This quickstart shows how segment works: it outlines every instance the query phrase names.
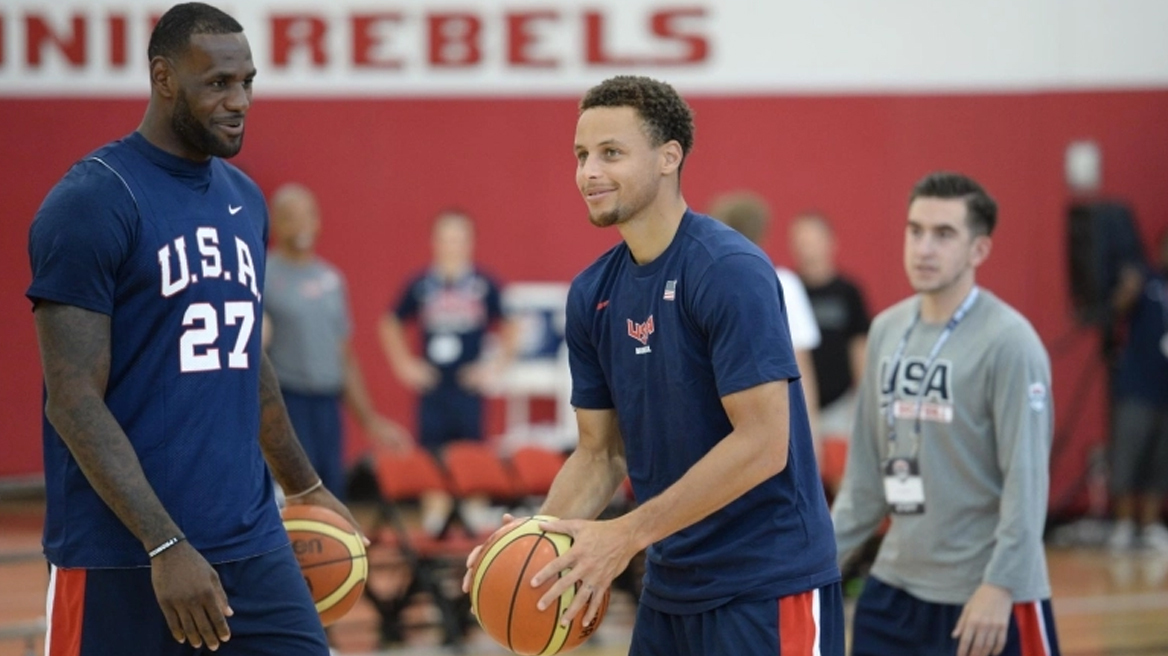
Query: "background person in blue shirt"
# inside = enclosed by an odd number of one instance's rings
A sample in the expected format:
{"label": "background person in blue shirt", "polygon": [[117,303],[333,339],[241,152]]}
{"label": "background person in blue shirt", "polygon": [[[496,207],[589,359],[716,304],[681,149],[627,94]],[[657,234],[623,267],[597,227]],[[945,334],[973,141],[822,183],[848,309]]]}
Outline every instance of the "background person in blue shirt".
{"label": "background person in blue shirt", "polygon": [[[378,332],[386,359],[399,382],[417,393],[417,434],[419,444],[441,460],[446,445],[457,440],[484,440],[484,395],[514,358],[517,328],[504,318],[500,285],[474,262],[474,225],[471,217],[461,210],[447,209],[436,214],[432,226],[432,263],[408,282],[394,305],[379,319]],[[454,503],[447,493],[430,491],[422,497],[422,524],[427,533],[438,534],[443,530]],[[476,533],[483,525],[493,526],[499,516],[489,509],[489,500],[479,495],[463,502],[461,512]],[[408,338],[405,324],[416,320],[421,352],[415,356]],[[489,357],[486,346],[492,329],[498,336],[497,357]]]}
{"label": "background person in blue shirt", "polygon": [[[393,307],[381,317],[378,328],[384,352],[392,370],[402,384],[418,393],[418,436],[420,444],[438,455],[448,442],[462,439],[483,440],[483,394],[511,358],[511,330],[504,324],[500,285],[474,263],[474,225],[469,215],[457,210],[443,210],[434,219],[432,231],[433,262],[407,283]],[[502,359],[491,362],[485,358],[484,348],[490,330],[500,325]],[[412,352],[405,331],[405,323],[417,320],[422,351],[417,356]]]}
{"label": "background person in blue shirt", "polygon": [[1168,554],[1168,529],[1164,525],[1161,512],[1168,489],[1168,230],[1159,235],[1159,265],[1143,271],[1133,268],[1125,270],[1115,296],[1115,309],[1127,321],[1127,341],[1120,355],[1113,390],[1113,435],[1111,443],[1111,485],[1116,523],[1108,545],[1115,550],[1124,550],[1139,546]]}
{"label": "background person in blue shirt", "polygon": [[[629,653],[639,655],[761,654],[774,655],[844,654],[842,607],[832,528],[813,453],[811,435],[778,281],[767,256],[732,228],[689,210],[680,190],[681,167],[694,142],[691,110],[669,85],[642,77],[616,76],[591,89],[582,100],[575,138],[576,180],[594,226],[615,226],[623,240],[572,281],[566,326],[580,443],[558,475],[541,512],[563,518],[545,527],[574,536],[574,547],[540,571],[531,585],[560,577],[540,602],[544,607],[570,585],[581,584],[580,593],[561,619],[566,623],[580,614],[590,623],[605,590],[639,550],[647,548],[647,572]],[[640,507],[616,519],[594,522],[627,474]]]}

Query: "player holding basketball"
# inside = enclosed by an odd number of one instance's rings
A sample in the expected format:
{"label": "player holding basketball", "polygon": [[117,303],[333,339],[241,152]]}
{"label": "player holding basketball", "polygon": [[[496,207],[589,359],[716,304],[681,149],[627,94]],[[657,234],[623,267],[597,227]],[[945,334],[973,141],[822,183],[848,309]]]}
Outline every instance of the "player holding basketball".
{"label": "player holding basketball", "polygon": [[[809,425],[775,268],[763,252],[731,228],[688,209],[680,189],[681,167],[694,142],[691,110],[669,85],[646,78],[619,76],[590,89],[582,100],[575,138],[576,178],[594,226],[615,226],[624,240],[573,280],[567,306],[567,332],[579,433],[579,445],[557,476],[542,513],[565,518],[546,527],[575,537],[573,548],[535,575],[535,586],[568,570],[540,601],[545,606],[568,587],[580,583],[582,592],[562,616],[565,623],[582,612],[589,623],[605,590],[639,550],[648,548],[647,573],[629,653],[637,655],[843,655],[842,598],[829,517],[814,458]],[[628,473],[641,506],[617,519],[594,522]]]}
{"label": "player holding basketball", "polygon": [[910,197],[903,263],[916,295],[883,312],[872,324],[854,434],[842,486],[832,511],[842,564],[847,561],[890,512],[892,521],[854,615],[854,656],[898,654],[1055,655],[1059,653],[1049,599],[1051,594],[1042,542],[1048,491],[1048,466],[1052,435],[1051,373],[1047,352],[1027,319],[974,281],[976,269],[988,259],[998,206],[975,180],[953,173],[933,173],[916,184]]}
{"label": "player holding basketball", "polygon": [[273,369],[260,349],[261,295],[269,220],[262,193],[250,179],[222,160],[240,151],[255,72],[248,42],[236,20],[209,5],[190,3],[173,6],[157,23],[149,43],[151,99],[137,132],[103,147],[76,163],[45,199],[30,230],[29,247],[33,278],[27,294],[33,304],[46,386],[44,447],[47,506],[44,545],[51,568],[46,653],[86,656],[195,654],[205,647],[222,653],[327,656],[325,635],[280,521],[267,463],[293,503],[320,504],[352,517],[321,485],[290,427]]}

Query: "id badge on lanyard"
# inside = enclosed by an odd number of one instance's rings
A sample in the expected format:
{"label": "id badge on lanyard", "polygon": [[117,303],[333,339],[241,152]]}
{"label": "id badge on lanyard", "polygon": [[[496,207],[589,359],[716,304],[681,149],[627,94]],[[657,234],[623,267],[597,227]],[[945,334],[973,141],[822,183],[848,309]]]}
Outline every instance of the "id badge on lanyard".
{"label": "id badge on lanyard", "polygon": [[925,509],[925,499],[923,481],[920,475],[918,461],[912,457],[898,457],[888,459],[884,466],[884,490],[889,510],[894,514],[922,514]]}
{"label": "id badge on lanyard", "polygon": [[[888,429],[889,454],[883,465],[884,491],[890,513],[899,515],[922,514],[925,510],[925,493],[918,460],[916,456],[921,440],[921,416],[923,404],[924,384],[913,401],[914,425],[914,442],[909,456],[896,456],[896,374],[910,337],[920,319],[919,311],[895,350],[889,369],[893,378],[889,387],[892,391],[886,414]],[[975,285],[950,319],[930,350],[925,365],[923,380],[927,380],[939,352],[954,330],[969,312],[980,291]]]}

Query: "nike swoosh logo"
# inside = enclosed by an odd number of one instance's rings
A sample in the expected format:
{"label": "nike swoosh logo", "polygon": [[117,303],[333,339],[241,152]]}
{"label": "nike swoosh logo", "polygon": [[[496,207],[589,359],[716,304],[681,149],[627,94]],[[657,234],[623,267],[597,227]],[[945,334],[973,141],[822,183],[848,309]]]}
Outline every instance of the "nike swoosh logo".
{"label": "nike swoosh logo", "polygon": [[238,214],[237,213],[242,210],[242,206],[232,206],[229,203],[228,209],[229,213],[232,215]]}

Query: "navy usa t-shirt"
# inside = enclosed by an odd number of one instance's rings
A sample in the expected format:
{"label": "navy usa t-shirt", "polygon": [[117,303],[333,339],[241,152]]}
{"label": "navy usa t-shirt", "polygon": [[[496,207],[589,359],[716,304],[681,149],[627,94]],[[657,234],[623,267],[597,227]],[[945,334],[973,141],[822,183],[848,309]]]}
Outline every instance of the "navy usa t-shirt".
{"label": "navy usa t-shirt", "polygon": [[440,385],[455,387],[459,385],[457,375],[459,368],[479,360],[488,328],[503,315],[499,286],[492,278],[476,268],[455,280],[449,281],[433,270],[427,270],[410,281],[393,311],[396,317],[402,321],[418,318],[422,336],[424,358],[440,372]]}
{"label": "navy usa t-shirt", "polygon": [[[268,226],[267,208],[259,188],[239,170],[218,158],[200,164],[170,155],[135,133],[100,149],[75,164],[47,196],[30,229],[29,250],[33,280],[26,294],[34,303],[43,300],[72,305],[110,316],[111,362],[105,402],[129,438],[151,486],[192,545],[214,564],[264,553],[288,543],[273,497],[272,481],[258,444],[261,300]],[[149,561],[143,547],[94,491],[60,436],[46,419],[43,432],[47,506],[44,542],[46,557],[59,567],[147,567]]]}
{"label": "navy usa t-shirt", "polygon": [[815,460],[806,410],[780,288],[771,263],[764,253],[732,229],[708,217],[687,211],[670,246],[651,263],[637,266],[623,241],[573,280],[567,306],[567,336],[573,385],[572,405],[586,409],[615,409],[624,441],[629,474],[636,497],[645,502],[671,486],[733,429],[720,398],[772,381],[788,380],[790,407],[789,455],[787,468],[703,520],[650,546],[642,601],[659,611],[671,613],[703,612],[735,599],[776,598],[824,586],[839,579],[832,528]]}

